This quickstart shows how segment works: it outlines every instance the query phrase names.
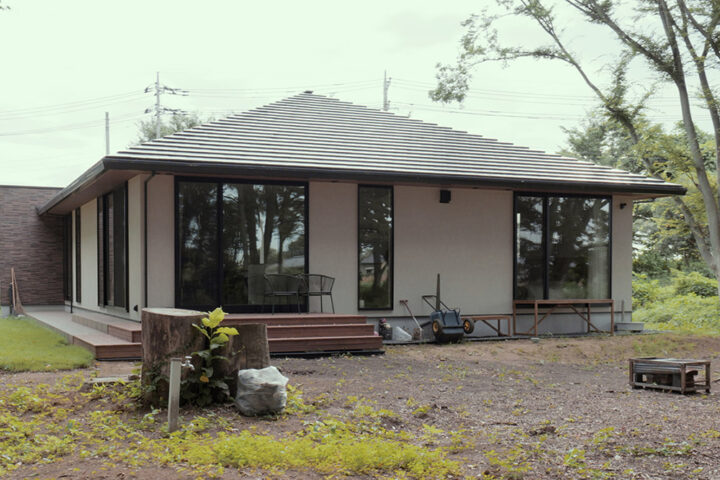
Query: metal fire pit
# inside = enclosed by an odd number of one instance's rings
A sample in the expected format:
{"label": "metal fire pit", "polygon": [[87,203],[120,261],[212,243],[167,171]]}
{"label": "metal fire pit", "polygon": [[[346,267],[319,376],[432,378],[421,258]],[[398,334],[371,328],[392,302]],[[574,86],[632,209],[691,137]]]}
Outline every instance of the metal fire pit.
{"label": "metal fire pit", "polygon": [[708,393],[710,392],[710,368],[711,362],[707,360],[681,359],[649,357],[647,358],[634,358],[629,360],[629,383],[632,388],[644,388],[659,389],[669,391],[677,391],[684,394],[704,390]]}

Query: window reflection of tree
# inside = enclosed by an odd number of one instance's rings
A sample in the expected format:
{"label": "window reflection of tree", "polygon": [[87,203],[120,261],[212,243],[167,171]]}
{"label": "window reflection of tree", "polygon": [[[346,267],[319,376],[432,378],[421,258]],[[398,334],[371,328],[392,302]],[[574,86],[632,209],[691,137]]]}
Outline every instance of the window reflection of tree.
{"label": "window reflection of tree", "polygon": [[360,187],[359,196],[360,201],[359,216],[359,253],[360,257],[359,286],[359,299],[362,308],[390,308],[391,267],[392,211],[392,192],[390,188],[382,187]]}
{"label": "window reflection of tree", "polygon": [[179,183],[178,192],[178,230],[180,250],[180,305],[213,305],[217,300],[217,186],[213,183],[184,183]]}
{"label": "window reflection of tree", "polygon": [[[236,183],[186,182],[178,182],[178,238],[180,249],[179,304],[183,306],[247,305],[261,303],[264,289],[263,272],[299,273],[305,271],[305,186]],[[218,189],[222,189],[222,204],[217,205]],[[222,218],[222,232],[218,231],[218,220]],[[218,291],[219,277],[222,277],[222,290]],[[222,248],[222,259],[218,259],[218,247]],[[251,276],[257,281],[254,285]]]}
{"label": "window reflection of tree", "polygon": [[609,297],[608,284],[608,271],[607,267],[609,243],[609,203],[608,199],[566,197],[550,197],[548,206],[551,235],[549,266],[549,294],[551,298],[605,298]]}
{"label": "window reflection of tree", "polygon": [[[545,201],[543,197],[517,196],[516,201],[517,243],[516,248],[516,287],[515,298],[522,299],[544,298],[545,292],[544,270],[546,262],[543,239],[549,242],[547,265],[548,284],[547,289],[549,298],[605,298],[609,296],[610,201],[606,198],[548,196]],[[544,201],[547,205],[548,231],[544,231]]]}
{"label": "window reflection of tree", "polygon": [[[248,290],[251,277],[261,277],[263,272],[282,273],[302,273],[305,268],[305,245],[304,238],[305,198],[304,187],[298,186],[274,185],[226,184],[224,188],[224,273],[225,277],[224,288],[225,297],[233,300],[229,303],[247,303],[251,300]],[[288,252],[288,246],[294,241],[302,245],[300,250],[294,249],[295,261],[293,265],[286,265],[286,259],[294,253]]]}
{"label": "window reflection of tree", "polygon": [[544,254],[543,249],[543,199],[539,197],[518,197],[516,201],[517,238],[516,277],[516,299],[534,299],[543,297]]}

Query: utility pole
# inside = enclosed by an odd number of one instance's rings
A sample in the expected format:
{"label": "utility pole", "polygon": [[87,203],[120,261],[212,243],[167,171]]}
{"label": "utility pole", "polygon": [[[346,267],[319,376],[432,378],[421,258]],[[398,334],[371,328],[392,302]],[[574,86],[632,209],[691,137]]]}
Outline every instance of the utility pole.
{"label": "utility pole", "polygon": [[148,93],[154,90],[153,94],[156,98],[154,109],[152,108],[147,108],[144,113],[152,113],[154,110],[155,118],[155,138],[159,138],[161,133],[161,113],[168,113],[180,115],[188,113],[180,109],[175,109],[163,107],[161,105],[161,93],[166,92],[175,95],[189,96],[189,91],[175,88],[171,88],[160,84],[159,72],[157,72],[154,86],[147,86],[144,93]]}
{"label": "utility pole", "polygon": [[160,98],[161,92],[160,87],[159,72],[157,72],[156,79],[155,87],[156,105],[155,109],[156,119],[156,132],[155,139],[160,138],[160,113],[161,115]]}
{"label": "utility pole", "polygon": [[110,155],[110,151],[109,130],[109,112],[105,112],[105,135],[106,151],[106,155]]}
{"label": "utility pole", "polygon": [[387,72],[385,69],[384,73],[383,86],[383,111],[388,111],[389,107],[388,92],[391,81],[391,80],[392,79],[387,77]]}

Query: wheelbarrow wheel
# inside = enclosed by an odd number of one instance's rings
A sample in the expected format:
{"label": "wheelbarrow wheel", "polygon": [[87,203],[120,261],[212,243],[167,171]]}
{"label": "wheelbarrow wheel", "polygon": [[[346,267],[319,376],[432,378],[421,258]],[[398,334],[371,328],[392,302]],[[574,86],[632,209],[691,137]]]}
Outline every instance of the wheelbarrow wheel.
{"label": "wheelbarrow wheel", "polygon": [[474,322],[466,318],[463,322],[463,330],[465,334],[470,335],[474,330]]}
{"label": "wheelbarrow wheel", "polygon": [[443,333],[443,327],[439,321],[437,320],[433,320],[432,323],[432,331],[435,336],[441,336]]}

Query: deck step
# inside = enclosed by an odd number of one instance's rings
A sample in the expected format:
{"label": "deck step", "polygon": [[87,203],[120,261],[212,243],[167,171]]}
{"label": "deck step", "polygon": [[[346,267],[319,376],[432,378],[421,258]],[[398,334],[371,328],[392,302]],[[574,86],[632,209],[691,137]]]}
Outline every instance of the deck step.
{"label": "deck step", "polygon": [[79,324],[87,326],[101,332],[132,343],[137,343],[141,342],[141,323],[108,315],[91,312],[77,312],[72,314],[72,321]]}
{"label": "deck step", "polygon": [[267,326],[267,334],[269,340],[285,338],[327,337],[367,336],[373,335],[374,329],[372,325],[364,323],[356,324],[312,325],[271,325]]}
{"label": "deck step", "polygon": [[368,350],[381,350],[383,345],[381,337],[374,335],[348,337],[344,336],[338,337],[312,337],[290,338],[269,339],[269,349],[271,354],[281,353],[339,351]]}
{"label": "deck step", "polygon": [[[373,325],[366,323],[366,317],[357,315],[313,314],[274,314],[228,314],[223,325],[228,326],[256,323],[265,323],[268,327],[269,352],[274,355],[283,354],[321,354],[344,352],[382,352],[383,343],[381,338],[374,333]],[[119,360],[140,359],[142,355],[141,334],[141,323],[93,312],[84,312],[44,311],[39,309],[28,313],[33,317],[64,335],[68,342],[86,348],[99,360]]]}
{"label": "deck step", "polygon": [[112,336],[99,332],[95,334],[82,334],[73,337],[72,344],[80,346],[89,350],[94,355],[97,360],[134,360],[142,358],[142,347],[141,343],[133,342],[126,342]]}

